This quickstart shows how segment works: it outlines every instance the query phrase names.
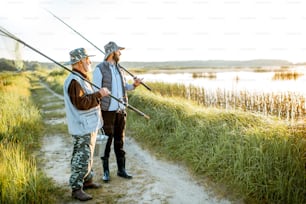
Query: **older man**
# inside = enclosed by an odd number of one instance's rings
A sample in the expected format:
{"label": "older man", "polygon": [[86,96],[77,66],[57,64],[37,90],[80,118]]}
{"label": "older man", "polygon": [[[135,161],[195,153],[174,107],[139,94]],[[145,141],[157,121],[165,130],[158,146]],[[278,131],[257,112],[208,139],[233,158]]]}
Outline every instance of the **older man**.
{"label": "older man", "polygon": [[69,183],[72,189],[72,197],[82,201],[91,200],[92,196],[82,191],[88,188],[98,188],[102,185],[93,182],[93,171],[92,167],[93,163],[93,154],[98,130],[102,127],[103,123],[100,107],[100,102],[102,98],[108,96],[110,92],[107,88],[102,88],[95,92],[90,84],[85,80],[89,80],[88,73],[91,72],[91,62],[89,56],[84,48],[78,48],[70,52],[70,63],[72,66],[72,73],[67,78],[64,83],[64,97],[66,114],[69,133],[72,135],[73,143],[73,150],[71,162],[71,175],[69,181]]}

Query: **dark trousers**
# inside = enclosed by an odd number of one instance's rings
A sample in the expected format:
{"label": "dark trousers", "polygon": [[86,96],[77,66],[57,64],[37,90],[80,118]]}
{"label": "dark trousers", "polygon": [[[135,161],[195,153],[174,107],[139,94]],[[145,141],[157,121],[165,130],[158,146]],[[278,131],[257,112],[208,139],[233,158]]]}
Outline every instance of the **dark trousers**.
{"label": "dark trousers", "polygon": [[108,159],[110,154],[112,141],[114,140],[114,149],[117,160],[118,158],[122,158],[125,156],[125,152],[123,148],[124,144],[125,131],[126,121],[126,116],[127,116],[125,111],[118,112],[114,111],[102,111],[102,114],[104,122],[103,128],[106,135],[109,136],[108,139],[105,149],[103,159]]}

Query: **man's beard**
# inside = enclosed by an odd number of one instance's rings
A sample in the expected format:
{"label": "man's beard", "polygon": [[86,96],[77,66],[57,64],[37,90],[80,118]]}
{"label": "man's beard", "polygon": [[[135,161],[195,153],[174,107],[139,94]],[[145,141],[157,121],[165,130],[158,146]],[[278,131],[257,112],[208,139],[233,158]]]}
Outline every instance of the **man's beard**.
{"label": "man's beard", "polygon": [[88,72],[92,72],[93,71],[92,68],[91,64],[89,64],[86,66],[83,61],[82,64],[82,65],[85,71]]}
{"label": "man's beard", "polygon": [[118,56],[115,52],[113,58],[116,63],[118,63],[120,59],[119,54]]}

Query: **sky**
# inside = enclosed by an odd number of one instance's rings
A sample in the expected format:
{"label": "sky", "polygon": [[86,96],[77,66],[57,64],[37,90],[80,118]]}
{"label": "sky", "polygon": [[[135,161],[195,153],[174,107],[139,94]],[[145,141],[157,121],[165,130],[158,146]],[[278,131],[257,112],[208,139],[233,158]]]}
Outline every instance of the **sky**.
{"label": "sky", "polygon": [[[60,18],[102,50],[110,40],[127,49],[122,51],[121,61],[173,61],[196,60],[242,60],[265,59],[281,59],[296,63],[306,61],[306,1],[302,0],[170,0],[96,0],[89,1],[81,0],[1,0],[0,7],[0,28],[4,28],[15,35],[20,39],[56,61],[69,61],[69,51],[79,47],[87,48],[89,54],[97,55],[91,61],[103,61],[104,54],[98,50],[46,11],[48,10]],[[17,55],[14,48],[15,43],[0,35],[0,57],[13,58]],[[20,56],[25,60],[34,60],[47,62],[50,61],[25,46],[20,46]]]}

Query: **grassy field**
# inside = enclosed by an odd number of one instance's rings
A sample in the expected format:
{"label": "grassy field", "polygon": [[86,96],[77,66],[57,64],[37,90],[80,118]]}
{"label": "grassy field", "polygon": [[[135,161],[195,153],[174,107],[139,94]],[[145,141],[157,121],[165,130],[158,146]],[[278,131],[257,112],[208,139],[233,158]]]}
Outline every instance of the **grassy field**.
{"label": "grassy field", "polygon": [[28,74],[24,73],[0,73],[0,99],[1,103],[0,110],[0,192],[0,203],[55,203],[54,193],[59,192],[59,188],[37,168],[36,160],[33,154],[36,149],[39,148],[39,140],[43,133],[43,128],[41,115],[31,99],[31,89]]}
{"label": "grassy field", "polygon": [[38,69],[34,74],[43,81],[53,90],[57,93],[62,95],[63,93],[63,87],[64,81],[68,74],[68,71],[66,71],[63,69],[48,70],[44,69]]}
{"label": "grassy field", "polygon": [[245,203],[305,203],[306,183],[305,165],[306,157],[306,139],[303,133],[292,129],[281,121],[247,112],[239,111],[227,111],[214,108],[204,108],[182,98],[166,97],[139,89],[130,96],[129,102],[150,116],[151,120],[147,121],[133,112],[129,112],[128,123],[128,129],[133,137],[160,156],[185,164],[197,175],[201,175],[225,186],[238,195],[244,197]]}
{"label": "grassy field", "polygon": [[[130,95],[129,103],[149,115],[152,119],[146,120],[130,110],[128,114],[128,134],[160,157],[169,159],[185,165],[197,176],[226,187],[227,191],[232,193],[239,198],[243,198],[246,203],[305,203],[306,181],[305,163],[306,159],[306,143],[304,131],[288,126],[285,122],[269,116],[265,116],[241,110],[228,110],[204,107],[191,100],[187,100],[181,97],[164,95],[160,93],[152,93],[139,88]],[[46,81],[55,91],[62,95],[62,83],[68,73],[57,71],[54,73],[36,72],[42,80]],[[23,99],[12,99],[13,104],[20,101],[27,102],[24,98],[29,98],[29,84],[15,84],[23,88],[21,92]],[[31,116],[31,120],[27,119],[26,122],[36,122],[29,129],[29,135],[37,135],[31,132],[36,130],[37,125],[41,119],[37,112],[36,117]],[[3,135],[11,135],[6,133],[10,126],[19,126],[20,122],[10,125],[6,122],[2,122],[1,142],[4,143]],[[50,184],[49,189],[39,190],[35,195],[43,193],[52,195],[55,191]],[[12,83],[8,80],[1,80],[1,91],[9,93],[8,89],[2,89]],[[35,169],[35,162],[25,158],[29,165]],[[15,81],[28,83],[27,77]],[[31,106],[31,100],[26,105],[28,111]],[[6,105],[1,111],[5,112],[10,106]],[[22,136],[20,141],[27,139]],[[20,157],[16,153],[16,160]],[[9,141],[17,141],[15,138]],[[24,177],[31,177],[30,174]],[[16,190],[13,192],[22,192]],[[23,147],[19,148],[24,151]]]}

